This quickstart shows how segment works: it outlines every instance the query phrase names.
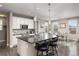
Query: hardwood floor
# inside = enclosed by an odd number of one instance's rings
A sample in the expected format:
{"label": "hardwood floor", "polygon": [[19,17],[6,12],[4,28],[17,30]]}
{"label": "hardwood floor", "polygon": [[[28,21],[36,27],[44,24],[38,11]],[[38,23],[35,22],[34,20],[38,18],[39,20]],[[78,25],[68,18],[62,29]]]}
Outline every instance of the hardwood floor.
{"label": "hardwood floor", "polygon": [[[74,43],[68,46],[65,45],[61,43],[61,44],[58,45],[58,56],[75,56],[79,56],[79,43],[74,44]],[[17,51],[17,47],[12,48],[6,47],[1,47],[0,50],[0,56],[18,56]],[[75,47],[76,45],[76,49]],[[68,44],[68,43],[67,42],[67,44]],[[69,54],[70,54],[71,55],[69,55]],[[75,54],[76,54],[77,55],[75,55]]]}
{"label": "hardwood floor", "polygon": [[58,52],[58,56],[68,56],[68,54],[69,50],[67,46],[59,45]]}
{"label": "hardwood floor", "polygon": [[65,42],[58,45],[59,48],[58,49],[58,55],[61,56],[79,56],[79,42],[67,42],[66,41],[66,45]]}
{"label": "hardwood floor", "polygon": [[18,56],[16,47],[12,48],[6,47],[1,47],[0,50],[0,56]]}

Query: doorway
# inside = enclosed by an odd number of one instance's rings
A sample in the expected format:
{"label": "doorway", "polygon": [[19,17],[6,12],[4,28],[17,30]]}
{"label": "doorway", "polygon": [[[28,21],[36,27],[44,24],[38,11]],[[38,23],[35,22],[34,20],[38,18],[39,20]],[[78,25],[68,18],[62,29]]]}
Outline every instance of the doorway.
{"label": "doorway", "polygon": [[5,18],[0,18],[0,47],[5,47],[7,44],[7,26],[6,25]]}

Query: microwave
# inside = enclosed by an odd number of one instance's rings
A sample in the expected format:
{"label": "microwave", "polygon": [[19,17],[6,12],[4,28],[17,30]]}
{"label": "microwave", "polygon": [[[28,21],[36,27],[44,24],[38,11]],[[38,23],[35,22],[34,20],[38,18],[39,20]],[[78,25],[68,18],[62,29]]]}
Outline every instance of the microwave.
{"label": "microwave", "polygon": [[28,25],[20,25],[20,29],[28,29]]}

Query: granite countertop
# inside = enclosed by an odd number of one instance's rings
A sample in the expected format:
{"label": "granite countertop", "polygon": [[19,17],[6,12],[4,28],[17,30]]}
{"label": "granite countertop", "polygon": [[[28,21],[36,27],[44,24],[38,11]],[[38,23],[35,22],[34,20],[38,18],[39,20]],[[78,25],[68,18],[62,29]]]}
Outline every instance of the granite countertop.
{"label": "granite countertop", "polygon": [[30,41],[30,38],[32,37],[16,37],[19,39],[29,43],[32,44],[39,42],[49,41],[48,40],[47,38],[47,40],[43,40],[37,41],[36,42],[35,37],[33,41]]}
{"label": "granite countertop", "polygon": [[[22,40],[32,44],[36,43],[36,42],[41,42],[41,41],[49,41],[49,39],[52,39],[51,35],[49,36],[44,37],[44,36],[42,38],[40,37],[40,38],[37,38],[38,40],[35,39],[35,35],[21,36],[21,37],[17,37],[19,39],[23,40]],[[31,39],[31,38],[33,38]],[[41,38],[41,39],[40,38]],[[39,40],[40,39],[40,40]]]}
{"label": "granite countertop", "polygon": [[[32,44],[39,42],[49,41],[49,39],[41,40],[37,40],[39,41],[35,40],[35,37],[24,37],[20,36],[22,37],[17,37],[17,38],[29,43]],[[30,39],[33,38],[32,40]]]}
{"label": "granite countertop", "polygon": [[[34,36],[24,37],[20,36],[22,37],[17,37],[17,38],[29,43],[33,44],[34,43],[35,43],[33,39],[34,39]],[[30,42],[31,37],[32,39]]]}

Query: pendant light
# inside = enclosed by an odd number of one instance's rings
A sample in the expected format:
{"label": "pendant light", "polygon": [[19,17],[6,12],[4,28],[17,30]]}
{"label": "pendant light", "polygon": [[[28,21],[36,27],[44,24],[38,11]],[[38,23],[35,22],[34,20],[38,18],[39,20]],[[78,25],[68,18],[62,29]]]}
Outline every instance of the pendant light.
{"label": "pendant light", "polygon": [[50,7],[51,9],[51,4],[49,2],[48,4],[48,13],[49,11],[48,20],[48,33],[51,33],[51,17],[50,12],[51,14],[51,10]]}
{"label": "pendant light", "polygon": [[38,20],[37,22],[37,11],[36,7],[37,9],[36,5],[38,4],[34,4],[34,22],[35,34],[39,33],[38,32],[38,30],[37,26],[38,28],[37,24]]}

